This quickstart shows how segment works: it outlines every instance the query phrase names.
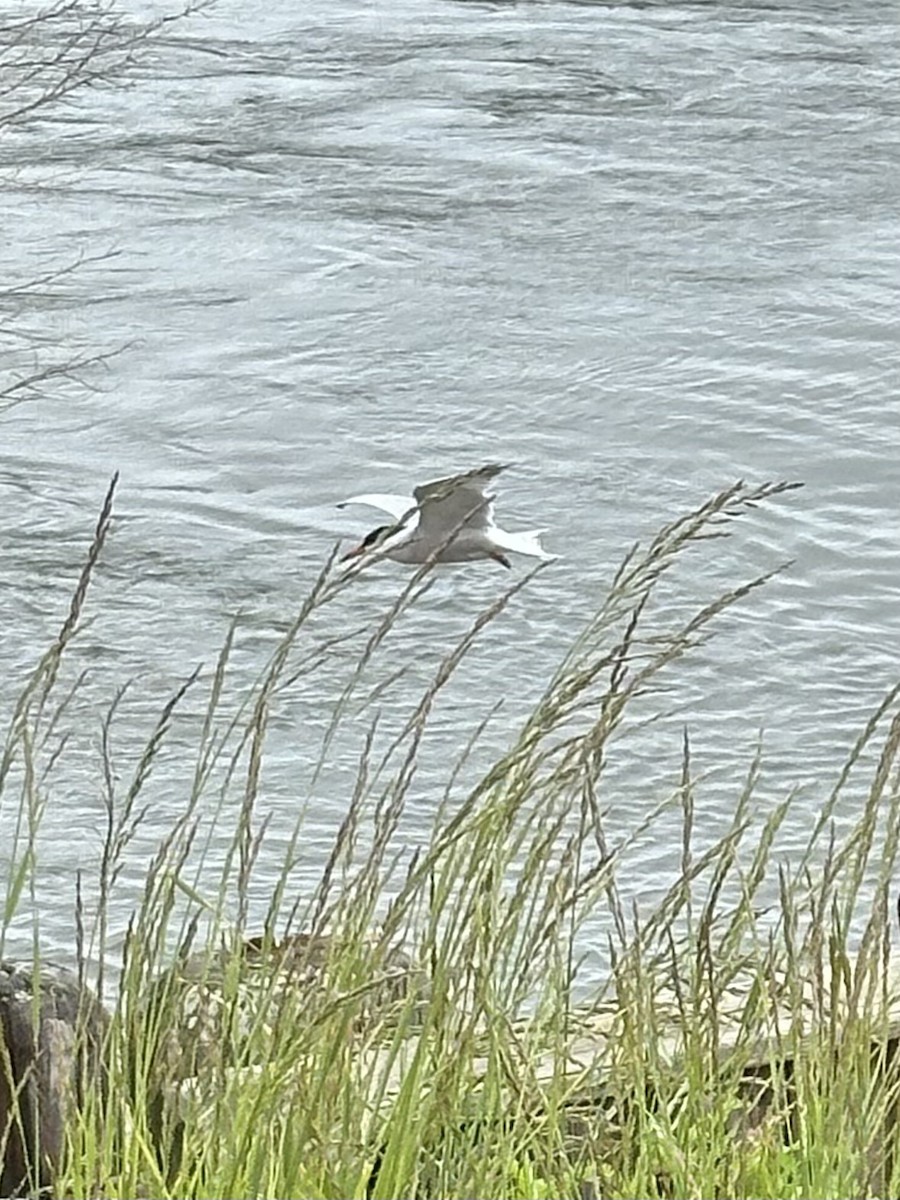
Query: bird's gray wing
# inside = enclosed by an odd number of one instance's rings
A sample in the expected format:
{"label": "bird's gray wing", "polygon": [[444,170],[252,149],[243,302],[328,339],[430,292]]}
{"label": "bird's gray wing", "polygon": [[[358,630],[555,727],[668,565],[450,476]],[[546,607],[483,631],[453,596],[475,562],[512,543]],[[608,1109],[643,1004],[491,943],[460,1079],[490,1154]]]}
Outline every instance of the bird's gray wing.
{"label": "bird's gray wing", "polygon": [[489,484],[505,467],[498,464],[490,464],[465,473],[421,485],[415,489],[414,496],[419,509],[419,528],[423,536],[439,541],[446,539],[455,531],[465,527],[482,530],[491,525],[493,516],[493,494],[486,491]]}

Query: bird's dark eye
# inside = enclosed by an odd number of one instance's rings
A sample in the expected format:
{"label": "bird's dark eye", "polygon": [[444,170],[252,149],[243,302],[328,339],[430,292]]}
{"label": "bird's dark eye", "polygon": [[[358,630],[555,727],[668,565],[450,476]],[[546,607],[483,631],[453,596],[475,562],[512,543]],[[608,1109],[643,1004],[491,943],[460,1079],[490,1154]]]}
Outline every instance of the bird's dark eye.
{"label": "bird's dark eye", "polygon": [[382,525],[370,532],[363,540],[362,545],[365,547],[372,547],[380,541],[382,536],[391,526],[386,525]]}

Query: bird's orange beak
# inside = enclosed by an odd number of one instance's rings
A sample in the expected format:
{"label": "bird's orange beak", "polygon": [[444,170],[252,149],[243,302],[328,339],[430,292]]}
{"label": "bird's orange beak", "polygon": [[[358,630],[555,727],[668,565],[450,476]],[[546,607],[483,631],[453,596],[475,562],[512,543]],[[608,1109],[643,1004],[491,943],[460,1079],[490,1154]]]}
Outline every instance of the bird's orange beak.
{"label": "bird's orange beak", "polygon": [[346,553],[342,555],[339,561],[344,562],[361,556],[367,548],[364,542],[363,542],[353,548]]}

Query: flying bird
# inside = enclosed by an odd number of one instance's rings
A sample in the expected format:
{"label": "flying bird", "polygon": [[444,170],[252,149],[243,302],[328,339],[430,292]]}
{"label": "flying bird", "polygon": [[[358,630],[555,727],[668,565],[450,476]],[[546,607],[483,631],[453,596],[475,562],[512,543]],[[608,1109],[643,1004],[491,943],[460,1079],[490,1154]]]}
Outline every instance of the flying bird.
{"label": "flying bird", "polygon": [[550,560],[557,557],[546,552],[540,544],[541,530],[513,533],[502,530],[493,521],[493,494],[487,490],[490,483],[505,467],[496,463],[415,487],[412,498],[394,494],[373,493],[354,496],[339,504],[340,508],[353,504],[367,505],[389,513],[394,519],[393,523],[379,525],[343,557],[342,562],[378,550],[395,561],[408,564],[421,564],[433,556],[439,563],[457,563],[489,558],[510,569],[509,552]]}

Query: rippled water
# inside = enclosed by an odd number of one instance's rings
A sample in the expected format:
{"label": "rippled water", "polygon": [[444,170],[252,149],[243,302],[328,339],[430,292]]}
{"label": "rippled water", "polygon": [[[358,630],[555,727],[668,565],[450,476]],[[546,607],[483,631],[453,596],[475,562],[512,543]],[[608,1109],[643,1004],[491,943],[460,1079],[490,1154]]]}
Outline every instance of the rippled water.
{"label": "rippled water", "polygon": [[[19,283],[84,255],[82,266],[23,301],[4,299],[1,333],[10,373],[63,354],[126,350],[86,374],[90,393],[60,383],[0,417],[3,709],[60,624],[108,476],[121,470],[118,516],[71,669],[90,668],[67,759],[51,792],[44,831],[42,925],[50,946],[71,952],[74,867],[95,862],[103,823],[97,747],[102,709],[130,678],[115,743],[124,780],[163,703],[196,662],[213,663],[231,615],[242,612],[234,688],[247,686],[312,581],[343,523],[332,504],[357,490],[395,490],[488,460],[510,461],[497,516],[510,528],[548,526],[547,544],[561,555],[490,629],[439,707],[413,800],[411,842],[444,783],[448,761],[499,696],[506,702],[485,736],[480,761],[501,750],[635,540],[737,477],[803,479],[805,489],[753,514],[733,537],[694,555],[677,597],[697,601],[788,558],[796,561],[669,681],[664,720],[622,749],[608,800],[611,837],[625,835],[673,786],[686,721],[705,783],[698,794],[698,833],[706,839],[724,828],[761,730],[765,744],[760,810],[798,784],[802,801],[783,833],[782,853],[796,852],[858,729],[897,675],[900,404],[900,14],[885,4],[515,4],[424,0],[385,7],[347,0],[222,0],[208,15],[175,25],[139,55],[127,83],[83,93],[1,136],[4,279]],[[347,665],[338,652],[319,683],[297,685],[278,712],[262,802],[273,821],[260,896],[304,802],[327,718],[323,699]],[[446,573],[389,645],[383,665],[409,664],[409,677],[385,703],[388,723],[405,710],[441,653],[509,578],[480,564]],[[346,806],[359,741],[349,729],[313,789],[297,886],[304,888]],[[147,859],[185,799],[177,728],[152,783],[150,825],[134,849],[115,916],[123,929]],[[387,563],[361,581],[322,636],[375,619],[407,574]],[[641,839],[628,874],[636,894],[655,895],[675,867],[675,820]]]}

